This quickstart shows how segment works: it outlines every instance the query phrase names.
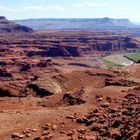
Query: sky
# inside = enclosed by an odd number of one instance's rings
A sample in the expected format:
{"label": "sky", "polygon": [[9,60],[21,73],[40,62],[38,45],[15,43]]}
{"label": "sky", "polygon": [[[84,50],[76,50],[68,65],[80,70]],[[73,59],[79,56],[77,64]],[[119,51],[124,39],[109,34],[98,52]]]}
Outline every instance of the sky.
{"label": "sky", "polygon": [[140,0],[0,0],[0,14],[1,16],[5,16],[9,19],[12,20],[19,19],[40,18],[101,18],[105,17],[116,18],[127,18],[134,22],[140,22]]}

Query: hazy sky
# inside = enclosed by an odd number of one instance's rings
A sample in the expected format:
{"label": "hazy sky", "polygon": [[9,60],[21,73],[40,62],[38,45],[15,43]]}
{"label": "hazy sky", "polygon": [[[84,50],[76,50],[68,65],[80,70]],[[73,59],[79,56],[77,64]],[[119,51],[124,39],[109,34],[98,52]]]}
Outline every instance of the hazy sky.
{"label": "hazy sky", "polygon": [[99,18],[103,17],[120,18],[128,18],[132,21],[136,21],[140,22],[140,0],[0,0],[0,15],[5,16],[9,19],[16,19],[37,18]]}

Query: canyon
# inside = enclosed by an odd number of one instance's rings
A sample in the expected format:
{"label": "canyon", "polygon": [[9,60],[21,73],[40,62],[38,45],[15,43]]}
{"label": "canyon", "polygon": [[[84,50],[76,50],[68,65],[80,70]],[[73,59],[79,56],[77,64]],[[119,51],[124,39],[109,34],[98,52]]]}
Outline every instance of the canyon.
{"label": "canyon", "polygon": [[[0,29],[1,34],[0,35],[0,120],[1,124],[0,129],[0,139],[3,140],[123,140],[139,140],[140,136],[140,105],[140,78],[139,74],[140,68],[140,63],[135,63],[131,65],[117,68],[113,67],[108,69],[102,58],[115,54],[139,52],[140,48],[139,33],[134,30],[121,31],[119,30],[112,31],[112,30],[60,30],[33,30],[9,21],[8,26],[4,23]],[[3,30],[3,26],[9,29]],[[21,27],[15,30],[15,26]],[[6,20],[3,16],[2,20]]]}

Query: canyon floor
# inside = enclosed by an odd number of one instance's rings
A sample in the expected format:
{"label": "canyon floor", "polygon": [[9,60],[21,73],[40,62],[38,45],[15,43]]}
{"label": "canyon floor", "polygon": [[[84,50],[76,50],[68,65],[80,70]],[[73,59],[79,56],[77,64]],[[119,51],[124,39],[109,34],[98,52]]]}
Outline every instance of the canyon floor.
{"label": "canyon floor", "polygon": [[[0,115],[0,139],[3,140],[136,140],[140,139],[140,77],[139,73],[140,69],[140,64],[135,64],[125,67],[108,69],[106,65],[102,62],[102,57],[107,56],[113,51],[122,52],[132,52],[139,49],[139,42],[136,40],[128,37],[128,34],[120,35],[116,33],[108,32],[103,33],[99,32],[95,32],[75,31],[71,32],[57,31],[41,31],[31,34],[1,34],[0,37]],[[123,42],[123,46],[119,45]],[[118,50],[115,49],[119,46]]]}

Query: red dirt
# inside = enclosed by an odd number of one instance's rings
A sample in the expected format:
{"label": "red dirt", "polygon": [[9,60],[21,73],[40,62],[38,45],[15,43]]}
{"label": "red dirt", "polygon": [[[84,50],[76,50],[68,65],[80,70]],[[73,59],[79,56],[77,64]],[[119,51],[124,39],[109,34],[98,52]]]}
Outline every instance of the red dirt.
{"label": "red dirt", "polygon": [[[36,44],[35,40],[41,36],[51,39],[51,37],[57,38],[60,33],[56,34],[52,33],[49,34],[41,33],[25,36],[19,35],[19,39],[15,38],[17,34],[13,36],[1,35],[1,39],[7,39],[7,42],[3,41],[0,48],[9,49],[4,52],[0,52],[0,59],[5,63],[0,63],[1,71],[4,75],[0,74],[0,120],[1,124],[0,129],[0,139],[3,140],[21,139],[28,140],[46,140],[50,139],[55,140],[108,140],[110,139],[119,140],[123,139],[138,140],[140,124],[140,106],[139,108],[140,100],[140,80],[137,71],[140,67],[137,63],[136,68],[133,65],[124,69],[114,70],[110,70],[99,68],[99,66],[103,67],[99,60],[97,63],[98,57],[91,57],[95,59],[94,63],[89,56],[73,57],[60,57],[54,58],[38,56],[30,57],[26,56],[24,51],[37,50],[40,45],[36,48],[32,47]],[[92,67],[86,67],[78,65],[69,65],[69,63],[83,63],[91,66],[90,62],[92,62]],[[69,33],[65,36],[72,36],[72,33]],[[8,74],[12,76],[4,76]],[[29,47],[27,49],[24,45]],[[78,32],[77,36],[79,36]],[[42,42],[43,38],[41,38]]]}

